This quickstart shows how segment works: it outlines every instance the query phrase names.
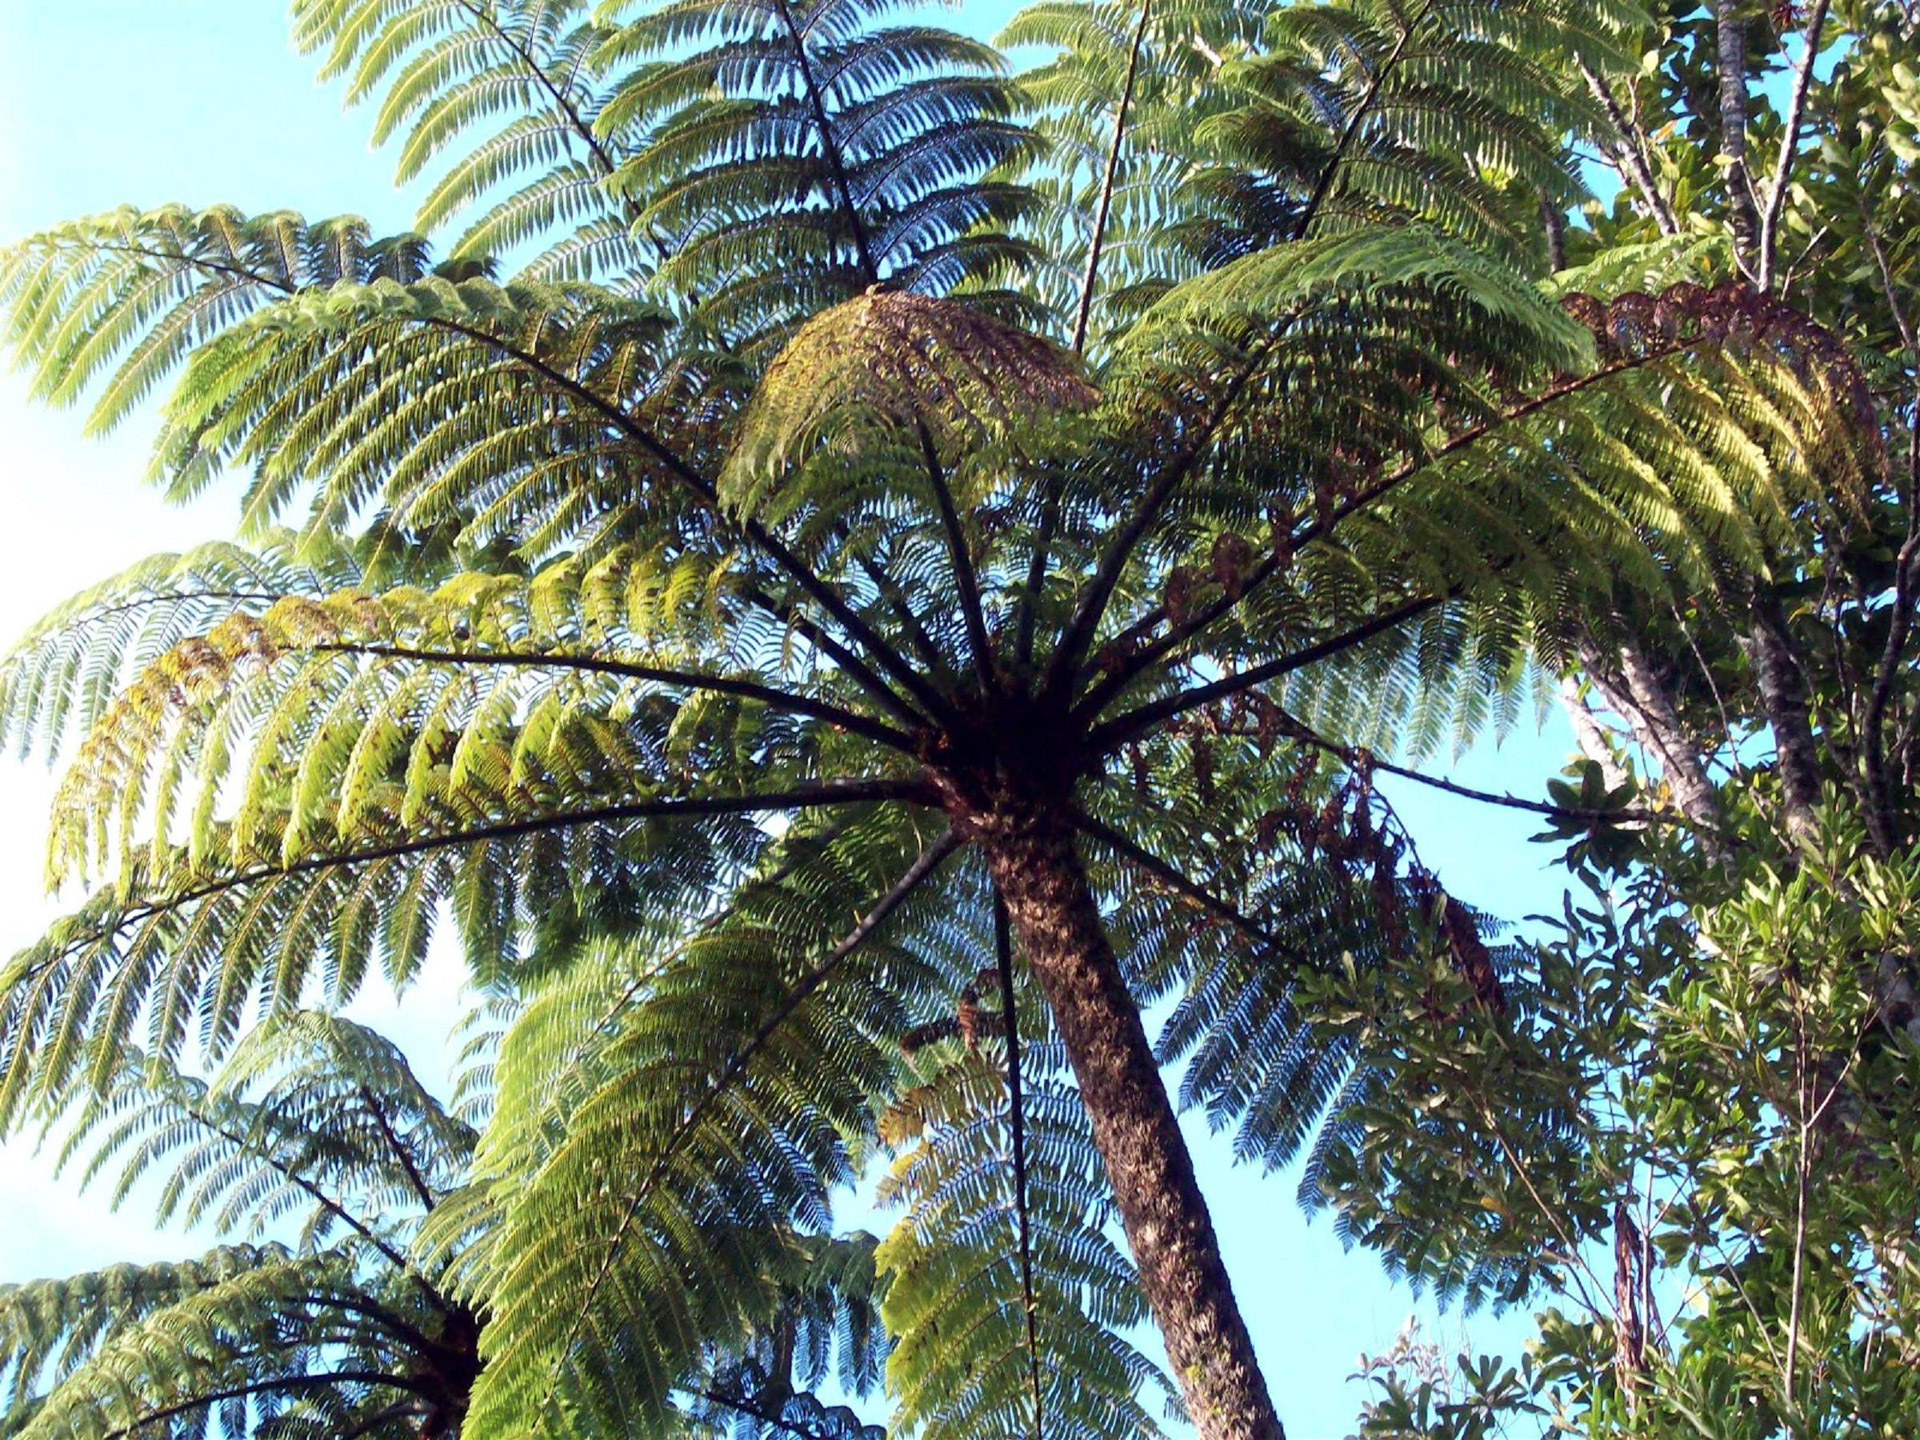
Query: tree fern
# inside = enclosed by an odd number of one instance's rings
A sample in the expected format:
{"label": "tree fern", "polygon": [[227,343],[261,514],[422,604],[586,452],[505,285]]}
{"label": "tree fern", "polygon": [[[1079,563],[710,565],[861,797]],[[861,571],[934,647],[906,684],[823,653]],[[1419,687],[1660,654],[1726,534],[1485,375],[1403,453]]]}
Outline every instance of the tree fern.
{"label": "tree fern", "polygon": [[[1155,1378],[1122,1333],[1146,1308],[1203,1437],[1280,1434],[1158,1067],[1185,1058],[1186,1094],[1263,1164],[1294,1156],[1379,1073],[1299,1008],[1303,975],[1434,959],[1489,1016],[1506,1013],[1493,929],[1447,896],[1371,792],[1376,749],[1421,753],[1503,722],[1602,616],[1659,587],[1751,569],[1810,515],[1839,528],[1881,463],[1851,360],[1777,298],[1727,286],[1617,295],[1603,272],[1549,289],[1522,232],[1578,194],[1568,154],[1598,121],[1563,61],[1609,79],[1631,50],[1637,11],[1510,4],[1042,7],[1011,32],[1057,48],[1026,83],[994,51],[857,0],[690,0],[640,6],[301,5],[295,33],[371,101],[407,168],[443,167],[422,226],[479,213],[451,245],[285,215],[128,211],[24,241],[0,268],[9,339],[45,399],[93,396],[104,426],[170,380],[156,469],[177,495],[238,469],[249,545],[156,561],[80,598],[28,638],[0,680],[0,721],[18,744],[74,747],[55,816],[53,871],[99,888],[0,976],[0,1112],[13,1121],[117,1089],[131,1041],[167,1063],[195,1042],[253,1072],[252,1031],[352,995],[375,964],[404,984],[443,924],[507,1010],[474,1177],[442,1202],[398,1270],[429,1264],[485,1325],[469,1433],[675,1433],[722,1424],[856,1434],[867,1421],[806,1393],[824,1369],[818,1327],[852,1325],[850,1399],[876,1380],[881,1315],[897,1426],[931,1432],[1151,1433]],[[873,1269],[834,1248],[834,1201],[886,1155],[904,1211]],[[178,1200],[239,1218],[301,1208],[278,1181],[248,1189],[214,1161]],[[298,1093],[345,1126],[360,1111],[324,1087]],[[1631,269],[1711,264],[1677,241]],[[1156,1050],[1140,1006],[1164,997],[1173,1017]],[[941,1308],[969,1319],[966,1345],[935,1329]]]}
{"label": "tree fern", "polygon": [[[78,1164],[83,1182],[111,1174],[118,1204],[140,1183],[157,1186],[159,1217],[251,1238],[189,1261],[115,1266],[87,1275],[7,1287],[0,1297],[0,1370],[7,1382],[6,1431],[24,1437],[113,1437],[164,1426],[170,1433],[294,1432],[331,1427],[375,1435],[457,1434],[479,1366],[475,1350],[482,1319],[410,1255],[413,1230],[466,1176],[475,1134],[441,1110],[388,1041],[333,1016],[297,1012],[253,1033],[210,1085],[130,1053],[122,1069],[75,1112],[49,1121],[65,1128],[62,1161]],[[292,1245],[264,1237],[293,1232]]]}

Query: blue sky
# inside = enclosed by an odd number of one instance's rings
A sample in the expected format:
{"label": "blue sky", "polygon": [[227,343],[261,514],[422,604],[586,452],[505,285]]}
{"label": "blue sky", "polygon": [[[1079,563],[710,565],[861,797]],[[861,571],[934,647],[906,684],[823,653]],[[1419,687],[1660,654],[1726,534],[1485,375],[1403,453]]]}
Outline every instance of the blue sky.
{"label": "blue sky", "polygon": [[[168,201],[365,215],[378,233],[407,228],[413,198],[392,188],[389,158],[368,150],[366,112],[343,112],[338,90],[315,86],[310,62],[288,46],[280,8],[263,0],[0,0],[0,240],[127,201],[145,207]],[[1430,1333],[1457,1343],[1462,1328],[1387,1282],[1370,1256],[1342,1253],[1325,1219],[1309,1227],[1293,1202],[1294,1179],[1232,1167],[1225,1145],[1196,1117],[1189,1126],[1236,1285],[1294,1440],[1325,1440],[1348,1434],[1359,1396],[1345,1381],[1359,1351],[1384,1349],[1411,1310],[1428,1315]],[[152,428],[138,419],[104,441],[83,439],[78,415],[29,409],[19,376],[0,373],[0,642],[11,638],[56,601],[139,556],[231,532],[234,521],[227,498],[215,493],[187,509],[169,508],[141,484]],[[0,1283],[131,1259],[188,1253],[207,1237],[155,1233],[135,1204],[115,1215],[100,1196],[75,1197],[29,1145],[0,1143]],[[1391,788],[1428,859],[1462,897],[1509,917],[1557,909],[1561,887],[1548,852],[1525,844],[1532,820],[1403,786]],[[41,886],[42,827],[53,781],[44,767],[0,761],[0,947],[22,946],[57,909]],[[443,955],[408,996],[369,995],[357,1011],[402,1041],[429,1075],[440,1069],[460,976]],[[1572,745],[1557,716],[1543,736],[1527,732],[1469,754],[1452,773],[1466,783],[1535,794]],[[950,11],[948,24],[990,35],[1014,9],[1006,0],[973,1]],[[1510,1348],[1526,1324],[1476,1316],[1465,1327],[1481,1348]]]}

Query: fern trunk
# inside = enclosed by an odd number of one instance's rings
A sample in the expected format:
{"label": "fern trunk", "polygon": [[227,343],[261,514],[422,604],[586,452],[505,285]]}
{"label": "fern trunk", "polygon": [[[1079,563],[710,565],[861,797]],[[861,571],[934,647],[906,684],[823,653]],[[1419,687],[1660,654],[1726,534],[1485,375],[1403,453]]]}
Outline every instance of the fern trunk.
{"label": "fern trunk", "polygon": [[1231,1286],[1211,1219],[1139,1013],[1101,920],[1089,878],[1074,847],[1068,805],[1014,801],[1000,803],[979,825],[988,865],[1065,1046],[1117,1201],[1123,1229],[1193,1423],[1202,1440],[1285,1440]]}

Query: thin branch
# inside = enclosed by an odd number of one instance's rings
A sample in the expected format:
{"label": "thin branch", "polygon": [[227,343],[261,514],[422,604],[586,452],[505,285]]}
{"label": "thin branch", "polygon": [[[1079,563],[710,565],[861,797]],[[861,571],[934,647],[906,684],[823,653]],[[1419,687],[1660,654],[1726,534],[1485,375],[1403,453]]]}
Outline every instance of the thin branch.
{"label": "thin branch", "polygon": [[999,977],[1007,1053],[1011,1141],[1022,1290],[1022,1300],[1032,1406],[1032,1434],[1035,1440],[1041,1440],[1045,1433],[1039,1347],[1037,1337],[1037,1299],[1034,1287],[1023,1086],[1021,1041],[1018,1026],[1009,918],[1004,901],[996,897],[994,920],[996,960]]}
{"label": "thin branch", "polygon": [[1783,214],[1804,117],[1805,107],[1819,50],[1819,38],[1826,21],[1830,0],[1815,0],[1809,7],[1802,35],[1804,49],[1795,70],[1781,141],[1781,149],[1760,219],[1757,285],[1763,293],[1771,287],[1779,223]]}
{"label": "thin branch", "polygon": [[345,642],[318,642],[301,648],[313,651],[446,665],[571,670],[726,694],[761,702],[774,709],[807,715],[906,754],[916,753],[913,737],[871,717],[779,688],[746,679],[659,667],[601,657],[533,652],[489,651],[450,651],[375,643]]}
{"label": "thin branch", "polygon": [[1711,0],[1710,7],[1714,21],[1715,55],[1718,85],[1718,115],[1721,151],[1726,163],[1724,177],[1736,244],[1734,248],[1736,262],[1744,275],[1755,279],[1752,263],[1758,235],[1755,195],[1747,163],[1747,122],[1748,90],[1745,7],[1742,0]]}
{"label": "thin branch", "polygon": [[[627,1234],[673,1155],[767,1044],[832,975],[961,844],[961,838],[950,828],[920,855],[842,940],[835,944],[817,966],[798,981],[724,1067],[667,1138],[606,1243],[607,1251],[556,1354],[563,1354],[584,1323],[594,1301],[609,1275]],[[546,1391],[545,1402],[553,1401],[557,1375]]]}
{"label": "thin branch", "polygon": [[1641,194],[1651,216],[1662,233],[1671,236],[1680,233],[1679,223],[1653,175],[1645,146],[1642,128],[1625,114],[1606,82],[1590,67],[1583,57],[1577,60],[1580,73],[1620,137],[1617,157],[1610,155],[1616,169],[1624,169]]}
{"label": "thin branch", "polygon": [[1116,109],[1114,125],[1102,182],[1096,205],[1087,261],[1084,271],[1071,334],[1070,348],[1076,354],[1083,353],[1124,140],[1128,115],[1135,91],[1142,52],[1151,14],[1151,0],[1142,0],[1138,22],[1134,30],[1123,85]]}

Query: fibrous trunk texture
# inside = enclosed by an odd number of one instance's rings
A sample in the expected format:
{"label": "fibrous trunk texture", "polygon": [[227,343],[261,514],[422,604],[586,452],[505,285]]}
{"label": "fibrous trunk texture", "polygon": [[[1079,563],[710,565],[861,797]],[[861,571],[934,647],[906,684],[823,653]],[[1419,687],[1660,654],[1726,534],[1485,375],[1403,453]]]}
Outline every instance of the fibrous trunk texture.
{"label": "fibrous trunk texture", "polygon": [[1008,802],[977,822],[990,870],[1067,1050],[1115,1195],[1124,1231],[1188,1410],[1201,1440],[1285,1440],[1234,1297],[1212,1223],[1134,998],[1127,987],[1060,806]]}

